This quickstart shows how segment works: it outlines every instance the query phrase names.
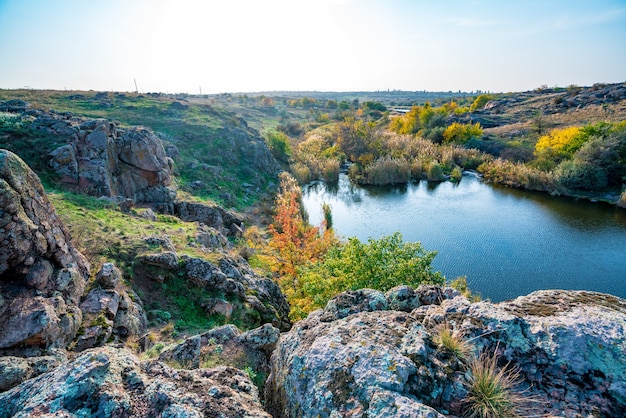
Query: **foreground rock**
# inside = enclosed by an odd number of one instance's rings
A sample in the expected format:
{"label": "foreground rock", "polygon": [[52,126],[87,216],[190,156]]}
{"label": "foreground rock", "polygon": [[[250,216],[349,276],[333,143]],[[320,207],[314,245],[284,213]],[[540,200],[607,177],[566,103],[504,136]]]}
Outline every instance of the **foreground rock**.
{"label": "foreground rock", "polygon": [[[266,398],[268,410],[276,417],[350,416],[355,417],[437,417],[445,415],[461,415],[466,413],[469,372],[467,362],[481,352],[494,353],[500,357],[499,366],[520,370],[522,380],[519,389],[526,389],[526,414],[541,416],[623,416],[626,410],[626,301],[604,294],[577,291],[539,291],[512,301],[493,304],[488,302],[472,303],[455,293],[423,287],[413,292],[395,289],[387,294],[369,290],[345,293],[332,300],[326,309],[314,312],[306,320],[296,323],[291,331],[282,335],[272,358],[272,373],[267,381]],[[460,358],[438,344],[435,336],[445,323],[472,345],[467,359]]]}
{"label": "foreground rock", "polygon": [[82,315],[78,306],[89,272],[88,261],[70,244],[68,231],[61,223],[48,199],[38,178],[18,156],[6,150],[0,150],[0,355],[38,356],[44,354],[47,349],[64,348],[72,341],[81,323]]}
{"label": "foreground rock", "polygon": [[269,417],[260,404],[257,389],[244,372],[230,367],[219,367],[212,369],[190,370],[175,370],[160,362],[152,361],[142,362],[127,350],[110,347],[88,350],[74,360],[50,372],[27,381],[5,393],[0,394],[0,418],[17,416],[110,417],[203,417]]}

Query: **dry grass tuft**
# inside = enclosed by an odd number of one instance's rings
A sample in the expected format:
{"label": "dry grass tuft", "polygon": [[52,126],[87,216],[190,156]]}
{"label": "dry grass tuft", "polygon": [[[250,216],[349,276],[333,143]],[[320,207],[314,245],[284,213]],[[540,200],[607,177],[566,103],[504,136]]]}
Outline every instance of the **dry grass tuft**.
{"label": "dry grass tuft", "polygon": [[468,384],[469,395],[466,399],[467,408],[466,416],[470,418],[511,418],[527,416],[527,405],[531,399],[522,391],[516,389],[521,382],[520,371],[507,366],[499,369],[497,365],[498,356],[482,353],[479,357],[473,360],[469,366],[471,374]]}

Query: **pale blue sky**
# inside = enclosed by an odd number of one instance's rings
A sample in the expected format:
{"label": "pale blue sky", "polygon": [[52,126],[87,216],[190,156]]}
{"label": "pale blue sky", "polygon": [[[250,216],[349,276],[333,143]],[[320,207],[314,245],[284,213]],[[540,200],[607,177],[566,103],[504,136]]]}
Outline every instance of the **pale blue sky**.
{"label": "pale blue sky", "polygon": [[447,1],[391,0],[0,0],[0,88],[34,88],[133,91],[135,78],[140,91],[206,93],[281,90],[349,91],[353,90],[510,91],[528,90],[541,86],[591,85],[596,82],[626,82],[626,0],[455,0]]}

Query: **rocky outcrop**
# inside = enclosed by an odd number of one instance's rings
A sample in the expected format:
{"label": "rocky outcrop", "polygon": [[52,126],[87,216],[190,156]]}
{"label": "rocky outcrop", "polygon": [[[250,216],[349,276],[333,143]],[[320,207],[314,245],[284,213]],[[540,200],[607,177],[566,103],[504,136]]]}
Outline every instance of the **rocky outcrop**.
{"label": "rocky outcrop", "polygon": [[78,306],[89,272],[88,261],[70,243],[69,234],[58,218],[44,191],[39,179],[19,157],[7,150],[0,150],[0,355],[36,356],[51,348],[64,348],[74,338],[81,322],[82,315]]}
{"label": "rocky outcrop", "polygon": [[195,222],[202,224],[215,229],[225,236],[232,235],[235,228],[243,229],[243,219],[232,211],[227,211],[220,206],[201,203],[181,201],[156,205],[157,209],[162,213],[173,215],[184,221]]}
{"label": "rocky outcrop", "polygon": [[159,360],[166,362],[173,362],[181,367],[193,369],[210,365],[224,365],[251,370],[259,376],[266,376],[270,373],[269,360],[278,340],[280,331],[268,323],[262,326],[243,333],[233,325],[227,325],[213,329],[202,334],[190,337],[176,344],[166,347],[159,355]]}
{"label": "rocky outcrop", "polygon": [[[266,405],[274,417],[359,416],[391,416],[398,417],[462,415],[466,412],[469,379],[472,375],[467,363],[482,352],[497,355],[501,369],[518,370],[522,379],[518,388],[526,399],[526,414],[541,416],[624,416],[626,409],[626,301],[604,294],[579,291],[541,291],[510,301],[495,304],[487,302],[472,303],[455,292],[418,287],[412,294],[406,289],[396,289],[385,294],[371,290],[345,293],[330,301],[326,309],[314,312],[281,337],[272,358],[272,372],[266,386]],[[436,337],[445,324],[470,345],[467,358],[458,356],[442,345]]]}
{"label": "rocky outcrop", "polygon": [[138,259],[142,262],[136,267],[136,275],[145,276],[154,281],[167,284],[168,278],[173,276],[184,277],[195,287],[207,290],[221,296],[206,299],[202,304],[208,315],[220,314],[229,319],[235,315],[245,323],[255,325],[268,323],[282,330],[288,330],[291,325],[289,318],[289,306],[284,295],[274,280],[258,275],[243,258],[236,258],[223,253],[217,263],[201,258],[186,255],[178,256],[173,250],[164,252],[144,255]]}
{"label": "rocky outcrop", "polygon": [[160,140],[150,129],[139,127],[123,129],[107,119],[85,119],[66,112],[62,113],[32,108],[27,102],[15,101],[0,103],[0,110],[16,113],[30,121],[26,126],[36,132],[60,138],[63,145],[49,152],[49,165],[63,184],[74,190],[94,196],[118,196],[138,202],[169,202],[174,200],[176,193],[172,181],[173,160],[167,156]]}
{"label": "rocky outcrop", "polygon": [[271,417],[262,409],[257,390],[245,372],[229,367],[195,370],[175,370],[160,362],[152,361],[141,361],[127,350],[113,347],[105,347],[86,351],[74,360],[59,367],[53,371],[29,380],[0,395],[0,418],[19,416],[52,416],[75,417],[93,416],[104,417],[199,417],[203,416],[248,418],[257,417]]}
{"label": "rocky outcrop", "polygon": [[72,134],[70,143],[50,152],[50,166],[59,175],[62,182],[84,193],[96,196],[121,196],[139,202],[165,202],[172,201],[176,195],[175,190],[171,187],[173,163],[166,155],[160,140],[149,129],[138,127],[123,130],[107,120],[101,119],[87,121],[72,127],[76,129]]}
{"label": "rocky outcrop", "polygon": [[134,291],[122,284],[122,273],[111,263],[104,263],[101,269],[96,275],[95,286],[86,295],[81,302],[80,308],[83,314],[83,321],[74,348],[79,351],[99,346],[107,342],[125,342],[129,337],[143,335],[147,328],[147,320],[143,308],[143,304]]}

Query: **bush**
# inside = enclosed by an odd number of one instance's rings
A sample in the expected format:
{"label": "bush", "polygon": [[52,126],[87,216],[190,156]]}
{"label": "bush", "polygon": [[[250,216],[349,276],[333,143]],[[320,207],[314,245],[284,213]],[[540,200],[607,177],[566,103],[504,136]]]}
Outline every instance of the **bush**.
{"label": "bush", "polygon": [[507,160],[499,159],[494,159],[486,162],[480,165],[477,170],[482,173],[485,180],[489,182],[506,185],[506,186],[531,190],[554,192],[559,190],[552,174],[540,170],[536,168],[519,163],[515,163]]}
{"label": "bush", "polygon": [[492,97],[494,96],[487,94],[480,94],[475,100],[472,104],[469,109],[471,111],[482,110],[487,103],[494,98]]}
{"label": "bush", "polygon": [[469,140],[473,138],[479,138],[483,135],[483,131],[479,123],[473,124],[462,124],[454,122],[444,130],[443,134],[443,138],[446,143],[453,143],[464,144]]}
{"label": "bush", "polygon": [[288,136],[283,133],[278,131],[271,131],[266,134],[266,140],[269,148],[273,156],[278,160],[284,163],[287,163],[291,154],[291,147]]}
{"label": "bush", "polygon": [[426,172],[427,170],[427,177],[428,181],[444,181],[445,179],[442,167],[441,166],[438,162],[434,161],[428,165]]}
{"label": "bush", "polygon": [[327,159],[323,161],[321,169],[322,171],[321,175],[323,180],[329,183],[337,183],[339,178],[340,170],[340,164],[338,160],[334,159]]}
{"label": "bush", "polygon": [[323,260],[303,266],[299,271],[297,287],[290,300],[292,310],[290,315],[294,320],[303,318],[314,309],[324,307],[330,298],[343,291],[369,288],[386,291],[400,284],[417,287],[421,284],[434,284],[443,285],[445,280],[441,273],[433,271],[431,264],[437,252],[427,252],[419,242],[403,242],[400,232],[376,240],[370,238],[367,243],[363,243],[356,238],[351,238],[345,243],[331,247]]}
{"label": "bush", "polygon": [[565,188],[573,190],[598,190],[607,186],[607,173],[603,168],[583,161],[572,161],[568,160],[560,163],[555,170],[554,174],[558,182]]}
{"label": "bush", "polygon": [[462,170],[461,168],[457,166],[452,171],[451,176],[451,181],[457,183],[458,183],[461,181],[462,177]]}

